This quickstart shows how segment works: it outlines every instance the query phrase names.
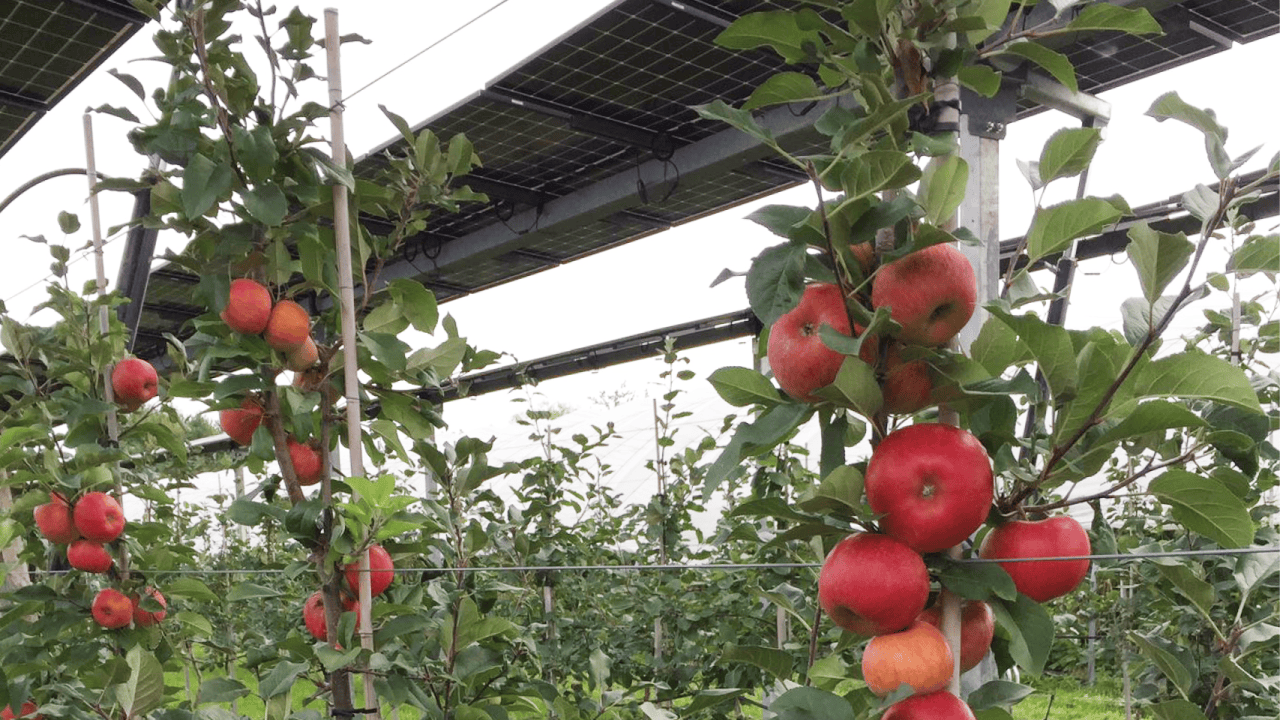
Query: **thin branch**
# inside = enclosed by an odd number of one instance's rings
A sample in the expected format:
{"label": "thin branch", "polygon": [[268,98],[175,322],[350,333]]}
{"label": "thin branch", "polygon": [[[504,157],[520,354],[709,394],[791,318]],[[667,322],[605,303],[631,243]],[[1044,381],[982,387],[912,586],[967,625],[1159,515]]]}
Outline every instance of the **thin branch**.
{"label": "thin branch", "polygon": [[1205,445],[1197,445],[1185,453],[1173,459],[1160,463],[1154,463],[1155,457],[1143,468],[1105,490],[1091,495],[1077,498],[1071,498],[1041,505],[1028,506],[1021,509],[1026,513],[1041,513],[1064,508],[1074,505],[1090,502],[1111,497],[1114,493],[1131,485],[1139,479],[1155,471],[1192,461],[1199,452],[1204,449]]}

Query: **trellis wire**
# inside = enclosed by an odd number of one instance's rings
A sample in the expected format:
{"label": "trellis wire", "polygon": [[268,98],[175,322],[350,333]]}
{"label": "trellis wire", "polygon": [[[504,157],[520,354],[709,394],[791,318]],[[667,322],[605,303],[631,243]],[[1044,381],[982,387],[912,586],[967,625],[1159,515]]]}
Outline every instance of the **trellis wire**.
{"label": "trellis wire", "polygon": [[[723,570],[730,571],[776,569],[819,569],[823,563],[808,562],[804,563],[732,563],[633,565],[600,564],[596,565],[528,565],[516,566],[422,567],[394,568],[393,572],[405,574],[429,572],[468,573],[484,572],[629,571],[645,572],[650,571]],[[954,560],[958,564],[984,564],[1014,562],[1034,562],[1068,560],[1108,561],[1113,560],[1140,560],[1164,558],[1192,557],[1236,556],[1273,553],[1280,554],[1280,545],[1248,548],[1162,551],[1126,554],[1122,553],[997,559],[969,558]],[[156,571],[155,575],[216,575],[247,574],[271,575],[297,572],[284,568],[262,568],[258,569],[201,569]],[[64,574],[71,571],[35,571],[35,575],[51,575]]]}

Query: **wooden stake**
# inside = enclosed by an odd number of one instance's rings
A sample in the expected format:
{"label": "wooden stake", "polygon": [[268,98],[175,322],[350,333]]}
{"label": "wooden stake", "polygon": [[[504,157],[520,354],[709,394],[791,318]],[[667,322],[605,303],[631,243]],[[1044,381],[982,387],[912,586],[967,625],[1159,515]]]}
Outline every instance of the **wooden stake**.
{"label": "wooden stake", "polygon": [[[355,327],[354,295],[347,188],[340,183],[334,183],[333,188],[334,227],[337,257],[343,352],[350,476],[363,476],[362,433]],[[341,166],[346,166],[346,150],[343,129],[343,114],[340,66],[340,40],[337,9],[326,8],[325,15],[327,69],[331,127],[331,153],[333,161]],[[359,559],[359,634],[362,647],[370,652],[374,651],[371,613],[370,559],[367,548]],[[364,672],[365,706],[373,710],[365,716],[374,720],[381,720],[372,675]]]}

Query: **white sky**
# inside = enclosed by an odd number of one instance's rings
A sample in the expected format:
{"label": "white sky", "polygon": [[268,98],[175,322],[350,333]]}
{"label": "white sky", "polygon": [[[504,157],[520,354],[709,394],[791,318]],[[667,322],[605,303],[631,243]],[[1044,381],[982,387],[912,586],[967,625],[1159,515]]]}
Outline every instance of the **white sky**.
{"label": "white sky", "polygon": [[[524,360],[747,307],[741,278],[708,287],[723,267],[745,270],[754,254],[777,240],[743,217],[761,204],[811,204],[808,189],[784,193],[444,305],[474,343]],[[507,0],[503,3],[316,1],[304,0],[299,6],[321,22],[324,7],[338,8],[342,33],[358,33],[374,43],[343,46],[344,94],[348,96],[492,6],[494,11],[362,92],[346,104],[346,139],[357,157],[396,134],[377,107],[383,103],[415,125],[466,97],[608,5],[604,0],[557,0],[553,14],[544,0]],[[1133,206],[1168,197],[1212,178],[1198,133],[1175,122],[1158,123],[1142,115],[1155,97],[1172,89],[1193,105],[1213,108],[1231,133],[1227,148],[1232,155],[1266,144],[1246,169],[1261,167],[1276,151],[1280,96],[1270,75],[1280,64],[1280,37],[1274,36],[1106,93],[1113,116],[1090,176],[1090,194],[1123,193]],[[654,491],[642,465],[652,452],[652,427],[648,417],[661,363],[645,361],[544,384],[535,390],[506,392],[450,404],[445,411],[454,431],[512,439],[500,452],[503,458],[526,457],[535,449],[508,420],[526,407],[510,400],[542,392],[542,404],[564,404],[578,410],[564,422],[599,422],[611,418],[632,432],[632,440],[609,457],[637,501]],[[149,88],[165,81],[165,65],[130,60],[156,55],[147,34],[141,32],[34,127],[0,162],[0,198],[33,176],[59,167],[83,167],[82,109],[103,104],[126,105],[145,118],[139,102],[106,69],[135,74]],[[61,238],[55,219],[61,209],[79,213],[84,229],[67,242],[76,250],[89,241],[84,177],[51,180],[0,215],[0,237],[12,261],[0,264],[0,297],[19,320],[45,297],[42,282],[50,261],[44,247],[18,239],[22,234]],[[1001,148],[1001,237],[1023,234],[1032,212],[1030,194],[1013,161],[1038,158],[1041,143],[1055,130],[1079,123],[1054,112],[1014,124]],[[1138,292],[1130,267],[1100,259],[1086,264],[1077,278],[1067,325],[1119,327],[1119,301]],[[689,408],[699,412],[685,422],[714,426],[731,408],[716,400],[704,378],[720,365],[749,365],[748,342],[741,340],[689,353],[699,379],[687,384]],[[105,115],[94,115],[98,169],[110,175],[137,177],[144,164],[124,139],[130,124]],[[104,230],[128,219],[131,199],[108,193],[102,205]],[[635,392],[636,400],[612,413],[600,413],[589,398],[621,388]],[[114,285],[123,241],[108,245],[105,272]],[[75,286],[93,276],[92,261],[72,266]],[[1182,328],[1196,325],[1200,317],[1194,309],[1183,316]],[[323,83],[310,83],[314,99],[323,98]],[[1067,195],[1074,192],[1074,179],[1055,189]],[[695,440],[692,426],[679,437]],[[323,56],[313,66],[323,74]]]}

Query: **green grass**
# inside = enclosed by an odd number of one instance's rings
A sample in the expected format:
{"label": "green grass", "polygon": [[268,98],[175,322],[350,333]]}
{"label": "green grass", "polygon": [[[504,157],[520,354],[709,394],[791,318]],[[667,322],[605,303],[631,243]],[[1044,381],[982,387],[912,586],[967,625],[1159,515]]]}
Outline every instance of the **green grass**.
{"label": "green grass", "polygon": [[1042,679],[1026,682],[1037,688],[1037,692],[1016,705],[1013,710],[1014,720],[1043,720],[1047,717],[1051,720],[1114,720],[1124,717],[1124,703],[1119,684],[1113,680],[1100,680],[1094,687],[1083,686],[1073,678]]}

